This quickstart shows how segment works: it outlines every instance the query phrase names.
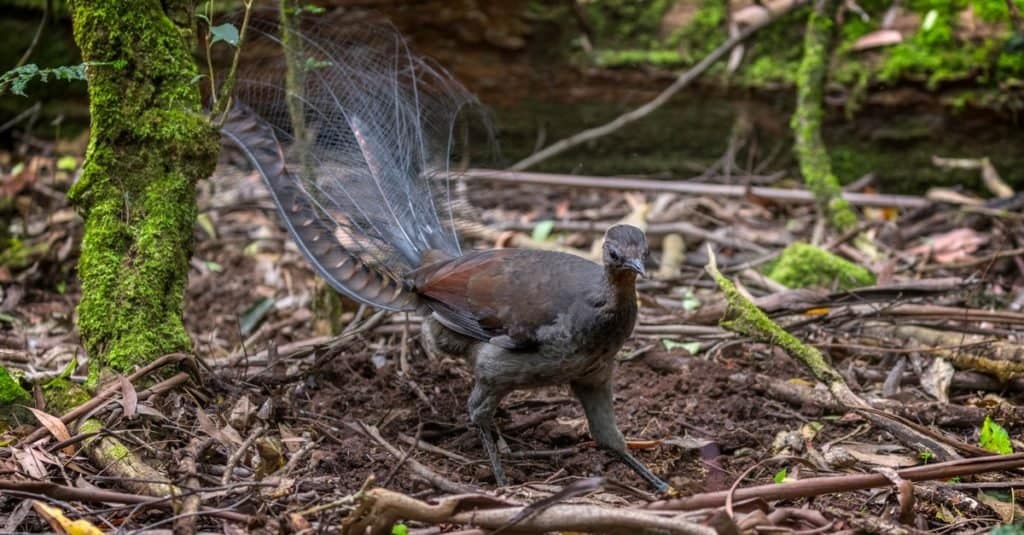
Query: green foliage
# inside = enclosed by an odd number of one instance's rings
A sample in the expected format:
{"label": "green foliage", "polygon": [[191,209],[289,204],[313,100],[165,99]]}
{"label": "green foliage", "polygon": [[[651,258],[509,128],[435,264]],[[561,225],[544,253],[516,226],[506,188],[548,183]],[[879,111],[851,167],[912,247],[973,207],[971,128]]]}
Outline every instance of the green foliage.
{"label": "green foliage", "polygon": [[697,297],[693,290],[687,290],[684,295],[681,302],[681,306],[683,310],[687,312],[691,312],[699,308],[702,304],[701,300]]}
{"label": "green foliage", "polygon": [[672,67],[682,65],[687,63],[679,52],[672,50],[656,50],[629,49],[625,50],[606,50],[598,51],[594,59],[598,66],[611,68],[644,64],[665,67]]}
{"label": "green foliage", "polygon": [[25,407],[31,404],[31,396],[9,372],[4,366],[0,365],[0,432],[6,431],[6,429],[19,423],[31,419],[31,415]]}
{"label": "green foliage", "polygon": [[673,4],[673,0],[605,0],[600,2],[587,2],[584,6],[588,19],[593,27],[599,43],[608,43],[615,47],[626,45],[649,47],[656,44],[656,35],[663,16]]}
{"label": "green foliage", "polygon": [[542,220],[535,225],[531,234],[531,239],[538,242],[544,242],[550,237],[554,226],[554,220]]}
{"label": "green foliage", "polygon": [[1012,446],[1007,430],[995,422],[987,415],[980,430],[979,443],[980,447],[989,451],[1003,455],[1007,455],[1013,452]]}
{"label": "green foliage", "polygon": [[676,349],[682,349],[693,355],[695,355],[700,352],[701,347],[701,343],[697,341],[685,342],[681,342],[670,339],[662,339],[662,343],[666,350],[669,351]]}
{"label": "green foliage", "polygon": [[81,386],[63,377],[58,377],[47,382],[43,387],[44,396],[47,402],[47,406],[51,412],[59,413],[63,413],[88,401],[91,397],[89,393]]}
{"label": "green foliage", "polygon": [[27,64],[8,71],[0,76],[0,94],[9,89],[12,93],[23,97],[27,96],[26,89],[27,85],[35,79],[43,83],[48,83],[50,78],[67,81],[85,80],[85,63],[73,66],[63,66],[41,69],[35,64]]}
{"label": "green foliage", "polygon": [[408,535],[409,529],[407,525],[401,522],[396,522],[392,527],[391,531],[391,535]]}
{"label": "green foliage", "polygon": [[773,475],[773,481],[778,484],[784,483],[788,476],[788,472],[787,468],[782,468]]}
{"label": "green foliage", "polygon": [[309,4],[304,5],[299,5],[291,9],[292,16],[298,16],[304,14],[319,15],[325,13],[326,10],[322,7],[315,5]]}
{"label": "green foliage", "polygon": [[247,309],[240,319],[239,326],[240,333],[244,336],[250,335],[262,321],[273,306],[276,301],[270,297],[264,297]]}
{"label": "green foliage", "polygon": [[[886,0],[862,0],[857,3],[868,16],[862,17],[848,10],[839,34],[829,76],[830,82],[843,84],[848,90],[847,112],[853,114],[873,83],[919,82],[934,90],[950,82],[971,81],[980,86],[992,88],[994,92],[965,92],[957,102],[1007,109],[1023,108],[1024,102],[996,89],[1008,82],[1017,87],[1024,78],[1024,35],[1012,34],[1005,0],[911,0],[903,7],[922,21],[916,30],[904,35],[904,43],[870,51],[850,51],[857,39],[881,28],[881,21],[893,2]],[[726,2],[719,0],[700,0],[698,9],[689,22],[665,38],[659,38],[659,21],[667,8],[665,3],[619,0],[586,3],[587,13],[598,34],[597,44],[603,48],[592,58],[598,65],[606,67],[652,65],[664,68],[681,68],[691,66],[725,41]],[[757,88],[794,85],[802,52],[801,41],[808,7],[798,9],[758,32],[747,44],[743,63],[730,82]],[[956,32],[963,12],[969,9],[983,22],[997,28],[985,39],[965,39]],[[711,69],[709,77],[722,76],[725,68],[720,63]],[[1024,11],[1024,0],[1014,0],[1019,5]]]}
{"label": "green foliage", "polygon": [[78,165],[78,161],[76,157],[68,155],[66,155],[59,158],[57,162],[57,169],[62,171],[71,172],[77,169]]}
{"label": "green foliage", "polygon": [[699,7],[693,18],[689,23],[673,32],[666,41],[665,45],[678,51],[681,57],[688,64],[696,63],[722,43],[727,36],[725,29],[725,24],[727,17],[727,2],[720,0],[701,0]]}
{"label": "green foliage", "polygon": [[31,264],[36,258],[46,253],[50,248],[48,244],[44,242],[38,242],[27,246],[24,241],[13,237],[5,241],[3,250],[0,250],[0,266],[4,266],[16,269],[24,268]]}
{"label": "green foliage", "polygon": [[834,285],[841,289],[848,289],[871,285],[875,282],[874,275],[867,269],[819,248],[803,242],[795,242],[786,248],[768,270],[768,277],[791,288],[822,287],[830,287]]}
{"label": "green foliage", "polygon": [[224,23],[210,28],[211,44],[214,44],[218,42],[225,42],[233,46],[237,46],[239,42],[239,29],[230,23]]}

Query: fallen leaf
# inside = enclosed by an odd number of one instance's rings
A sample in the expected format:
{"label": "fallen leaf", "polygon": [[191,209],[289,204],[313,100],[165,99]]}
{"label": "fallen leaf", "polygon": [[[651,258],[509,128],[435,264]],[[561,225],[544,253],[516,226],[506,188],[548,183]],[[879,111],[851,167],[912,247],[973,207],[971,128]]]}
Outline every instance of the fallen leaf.
{"label": "fallen leaf", "polygon": [[39,480],[43,480],[47,479],[47,471],[46,464],[59,465],[56,460],[52,458],[46,453],[35,448],[12,448],[13,455],[24,473],[31,478]]}
{"label": "fallen leaf", "polygon": [[971,254],[987,241],[986,237],[969,228],[961,228],[931,237],[926,243],[910,249],[906,252],[917,256],[931,255],[938,264],[949,264],[971,258]]}
{"label": "fallen leaf", "polygon": [[[1024,517],[1024,512],[1016,504],[1012,496],[1008,493],[980,492],[978,496],[980,501],[991,508],[1000,518],[1004,522],[1009,523],[1017,519]],[[1000,498],[1004,493],[1007,498],[1006,500]]]}
{"label": "fallen leaf", "polygon": [[[59,441],[64,441],[69,440],[71,436],[65,424],[60,419],[41,410],[29,407],[29,409],[39,422]],[[63,448],[62,451],[69,456],[73,456],[75,451],[73,446],[70,445]]]}
{"label": "fallen leaf", "polygon": [[81,519],[72,521],[66,517],[61,509],[51,506],[39,501],[33,500],[32,505],[39,516],[48,522],[53,530],[58,534],[75,535],[103,535],[102,531],[87,520]]}
{"label": "fallen leaf", "polygon": [[131,419],[137,414],[138,398],[137,393],[134,387],[128,379],[122,375],[118,375],[118,379],[122,395],[120,402],[122,407],[123,412],[126,418]]}

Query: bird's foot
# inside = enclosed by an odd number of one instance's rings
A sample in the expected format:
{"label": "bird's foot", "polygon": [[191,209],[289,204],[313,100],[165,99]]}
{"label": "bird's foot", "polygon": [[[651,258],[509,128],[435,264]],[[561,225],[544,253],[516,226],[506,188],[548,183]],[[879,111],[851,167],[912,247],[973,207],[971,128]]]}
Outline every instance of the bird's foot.
{"label": "bird's foot", "polygon": [[622,460],[626,464],[639,475],[661,495],[665,497],[673,497],[678,496],[678,491],[673,487],[653,473],[650,469],[626,450],[613,450]]}
{"label": "bird's foot", "polygon": [[482,443],[487,453],[495,480],[497,486],[502,487],[507,486],[507,480],[498,455],[498,450],[491,434],[490,426],[477,425],[479,431]]}

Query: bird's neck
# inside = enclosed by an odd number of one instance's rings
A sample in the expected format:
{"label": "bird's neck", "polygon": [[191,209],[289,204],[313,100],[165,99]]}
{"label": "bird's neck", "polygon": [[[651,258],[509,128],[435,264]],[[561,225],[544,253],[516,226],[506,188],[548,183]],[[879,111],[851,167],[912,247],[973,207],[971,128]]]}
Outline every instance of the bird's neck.
{"label": "bird's neck", "polygon": [[605,271],[607,284],[610,292],[615,298],[616,304],[631,303],[635,304],[636,298],[636,273],[629,270],[620,270],[606,269]]}

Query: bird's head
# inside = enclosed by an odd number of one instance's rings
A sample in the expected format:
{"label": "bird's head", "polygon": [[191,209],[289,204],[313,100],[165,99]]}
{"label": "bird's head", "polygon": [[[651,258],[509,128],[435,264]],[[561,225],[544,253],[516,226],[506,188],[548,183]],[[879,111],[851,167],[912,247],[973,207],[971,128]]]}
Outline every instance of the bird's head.
{"label": "bird's head", "polygon": [[609,273],[616,276],[627,273],[631,273],[642,276],[645,274],[645,261],[650,253],[644,232],[635,226],[621,224],[610,227],[604,235],[603,254],[603,263]]}

